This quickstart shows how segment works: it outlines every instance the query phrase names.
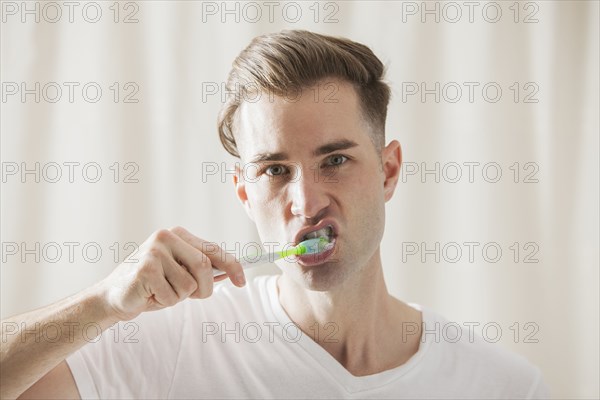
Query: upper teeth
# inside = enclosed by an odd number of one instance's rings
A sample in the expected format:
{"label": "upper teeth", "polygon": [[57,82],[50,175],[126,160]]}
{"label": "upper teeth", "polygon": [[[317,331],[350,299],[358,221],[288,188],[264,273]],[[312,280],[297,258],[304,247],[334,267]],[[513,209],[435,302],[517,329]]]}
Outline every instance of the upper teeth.
{"label": "upper teeth", "polygon": [[327,227],[320,229],[316,231],[313,231],[305,235],[304,234],[303,240],[313,239],[316,238],[323,237],[330,238],[333,234],[333,227],[331,226],[327,226]]}

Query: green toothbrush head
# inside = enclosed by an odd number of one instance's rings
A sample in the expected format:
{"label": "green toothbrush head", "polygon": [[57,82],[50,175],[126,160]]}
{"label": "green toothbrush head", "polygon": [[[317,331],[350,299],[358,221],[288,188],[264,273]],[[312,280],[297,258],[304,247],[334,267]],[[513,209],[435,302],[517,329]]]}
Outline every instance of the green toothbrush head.
{"label": "green toothbrush head", "polygon": [[328,245],[331,245],[328,239],[324,237],[315,238],[306,240],[301,242],[297,245],[279,253],[281,257],[286,257],[292,255],[298,256],[301,255],[316,254],[328,249]]}
{"label": "green toothbrush head", "polygon": [[330,244],[329,240],[325,237],[318,237],[320,238],[315,238],[303,241],[296,246],[299,252],[295,255],[316,254],[326,250],[326,246]]}

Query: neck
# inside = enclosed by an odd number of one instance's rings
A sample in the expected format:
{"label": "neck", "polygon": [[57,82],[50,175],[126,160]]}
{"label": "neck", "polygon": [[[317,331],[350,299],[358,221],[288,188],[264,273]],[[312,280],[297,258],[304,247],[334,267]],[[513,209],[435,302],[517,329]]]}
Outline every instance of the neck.
{"label": "neck", "polygon": [[[402,364],[416,352],[420,337],[420,313],[388,294],[384,279],[379,251],[378,249],[367,265],[330,290],[324,291],[309,290],[284,273],[279,279],[278,283],[280,303],[289,316],[304,333],[310,336],[353,374],[359,376],[380,372]],[[418,323],[419,334],[407,341],[397,341],[405,322]]]}

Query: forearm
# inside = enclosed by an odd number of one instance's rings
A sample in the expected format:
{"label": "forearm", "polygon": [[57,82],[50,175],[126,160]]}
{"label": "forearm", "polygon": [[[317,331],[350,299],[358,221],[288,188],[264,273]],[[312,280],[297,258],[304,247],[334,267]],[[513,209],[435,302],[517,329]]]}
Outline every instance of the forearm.
{"label": "forearm", "polygon": [[97,337],[101,333],[119,321],[132,320],[142,313],[172,306],[187,298],[207,298],[213,293],[213,265],[226,272],[236,286],[244,286],[245,279],[234,278],[244,274],[241,264],[231,255],[217,246],[210,252],[202,250],[213,244],[195,236],[180,226],[169,230],[161,229],[154,233],[141,245],[137,254],[138,261],[122,263],[106,278],[89,289],[46,307],[2,321],[2,341],[0,349],[0,398],[15,398],[31,387],[69,355]]}
{"label": "forearm", "polygon": [[0,356],[0,368],[1,372],[0,385],[0,398],[16,398],[69,355],[77,350],[118,321],[108,310],[98,286],[94,286],[49,306],[23,314],[8,318],[1,323],[2,337]]}

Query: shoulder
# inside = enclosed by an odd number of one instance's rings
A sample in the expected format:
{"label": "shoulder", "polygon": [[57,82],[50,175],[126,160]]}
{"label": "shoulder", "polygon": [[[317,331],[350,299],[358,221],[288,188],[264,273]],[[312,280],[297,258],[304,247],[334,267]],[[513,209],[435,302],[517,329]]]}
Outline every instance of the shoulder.
{"label": "shoulder", "polygon": [[481,394],[493,396],[527,398],[542,398],[547,397],[547,388],[543,380],[541,370],[521,355],[506,348],[498,342],[504,332],[495,325],[489,328],[489,333],[483,331],[483,324],[474,323],[459,323],[450,321],[429,309],[423,308],[423,329],[421,343],[427,350],[429,359],[436,363],[455,381],[486,392]]}

